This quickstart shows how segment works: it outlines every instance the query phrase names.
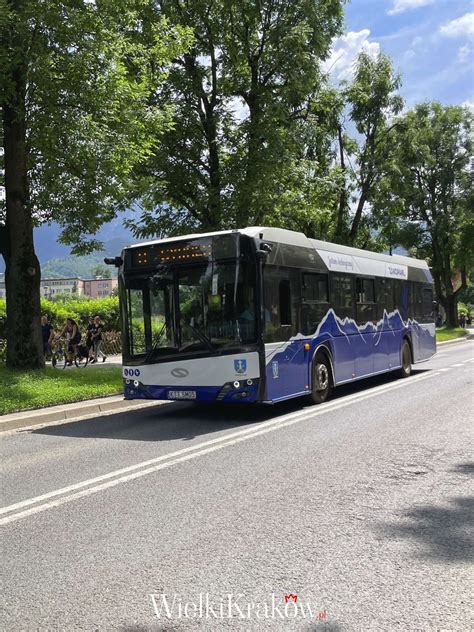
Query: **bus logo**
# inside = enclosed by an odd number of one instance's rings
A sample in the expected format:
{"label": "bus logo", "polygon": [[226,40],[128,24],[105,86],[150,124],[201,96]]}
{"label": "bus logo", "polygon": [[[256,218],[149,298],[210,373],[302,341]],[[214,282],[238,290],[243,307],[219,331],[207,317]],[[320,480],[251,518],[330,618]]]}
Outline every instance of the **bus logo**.
{"label": "bus logo", "polygon": [[278,361],[272,361],[272,368],[273,378],[275,379],[279,377],[279,365]]}
{"label": "bus logo", "polygon": [[239,360],[234,360],[234,368],[236,373],[238,374],[242,374],[246,373],[247,367],[247,361],[244,359],[237,359]]}
{"label": "bus logo", "polygon": [[179,378],[183,378],[189,375],[189,371],[187,369],[183,368],[176,368],[171,371],[171,374],[175,377]]}

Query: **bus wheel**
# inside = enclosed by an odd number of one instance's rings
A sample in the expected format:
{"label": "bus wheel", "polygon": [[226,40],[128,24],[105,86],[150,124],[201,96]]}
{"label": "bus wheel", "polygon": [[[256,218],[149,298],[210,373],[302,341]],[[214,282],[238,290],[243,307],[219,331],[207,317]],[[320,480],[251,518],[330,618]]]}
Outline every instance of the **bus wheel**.
{"label": "bus wheel", "polygon": [[401,360],[402,366],[399,372],[399,376],[403,378],[410,377],[412,370],[412,358],[410,346],[406,338],[403,342],[401,349]]}
{"label": "bus wheel", "polygon": [[315,360],[313,364],[312,375],[312,389],[310,397],[313,403],[318,404],[325,402],[328,398],[331,392],[331,370],[329,360],[323,355],[319,355]]}

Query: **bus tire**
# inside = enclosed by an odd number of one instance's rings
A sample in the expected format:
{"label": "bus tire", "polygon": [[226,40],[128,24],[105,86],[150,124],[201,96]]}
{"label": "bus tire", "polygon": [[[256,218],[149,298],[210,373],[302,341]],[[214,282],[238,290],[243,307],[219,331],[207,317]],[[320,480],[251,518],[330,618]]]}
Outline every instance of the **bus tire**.
{"label": "bus tire", "polygon": [[329,360],[325,354],[319,354],[315,359],[312,366],[312,388],[310,396],[311,401],[315,404],[319,404],[325,402],[330,396],[332,388],[331,383],[332,379],[331,372],[331,368]]}
{"label": "bus tire", "polygon": [[407,339],[404,339],[402,344],[400,353],[401,355],[401,367],[398,372],[399,377],[405,378],[410,376],[412,371],[412,355],[410,345]]}

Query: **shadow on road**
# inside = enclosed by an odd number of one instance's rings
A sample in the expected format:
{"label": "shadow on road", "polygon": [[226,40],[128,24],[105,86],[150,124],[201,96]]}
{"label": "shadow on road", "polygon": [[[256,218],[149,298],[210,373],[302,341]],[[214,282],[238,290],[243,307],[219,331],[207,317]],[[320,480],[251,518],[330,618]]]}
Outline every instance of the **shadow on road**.
{"label": "shadow on road", "polygon": [[[238,405],[211,403],[203,404],[173,402],[145,409],[108,415],[43,427],[29,432],[36,434],[84,438],[104,438],[120,440],[155,441],[190,440],[199,436],[265,421],[279,416],[312,408],[306,397],[289,400],[273,405]],[[397,382],[397,378],[390,373],[339,387],[334,391],[333,400],[341,400],[351,394],[368,392],[376,386]],[[417,375],[428,369],[413,371]]]}
{"label": "shadow on road", "polygon": [[[442,562],[469,562],[474,561],[474,544],[471,528],[474,518],[474,496],[460,496],[448,499],[446,505],[428,505],[418,506],[405,513],[402,520],[396,523],[376,524],[376,529],[385,537],[391,539],[407,538],[413,541],[419,548],[416,557]],[[450,472],[456,474],[474,476],[474,462],[457,464]]]}

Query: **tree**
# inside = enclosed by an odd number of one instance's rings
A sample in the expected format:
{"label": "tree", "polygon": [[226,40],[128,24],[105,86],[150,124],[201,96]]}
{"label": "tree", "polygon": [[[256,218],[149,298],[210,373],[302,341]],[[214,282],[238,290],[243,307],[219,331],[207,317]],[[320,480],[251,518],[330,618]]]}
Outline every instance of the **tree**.
{"label": "tree", "polygon": [[469,272],[473,270],[474,254],[474,194],[472,172],[468,171],[472,152],[472,130],[473,116],[468,109],[460,106],[445,106],[434,102],[420,104],[400,118],[393,139],[395,153],[381,187],[381,195],[378,205],[398,220],[395,239],[404,246],[413,250],[416,255],[430,260],[437,297],[445,309],[449,326],[457,326],[456,306],[460,293],[466,288]]}
{"label": "tree", "polygon": [[0,80],[5,171],[6,205],[0,212],[0,245],[6,264],[8,340],[7,359],[9,366],[34,368],[43,366],[39,297],[40,271],[33,244],[33,223],[54,220],[63,226],[62,240],[75,246],[76,252],[89,252],[98,244],[88,236],[113,217],[125,197],[134,168],[155,147],[161,131],[170,123],[170,110],[150,104],[150,95],[163,77],[163,68],[170,57],[181,51],[186,42],[186,32],[175,30],[154,14],[152,0],[104,0],[100,2],[78,2],[74,0],[0,0]]}
{"label": "tree", "polygon": [[219,229],[265,221],[272,217],[282,192],[283,183],[291,180],[292,160],[301,152],[299,126],[308,114],[321,85],[320,61],[327,55],[331,40],[341,29],[343,0],[258,0],[213,0],[162,0],[161,9],[170,22],[194,27],[194,42],[190,49],[175,58],[168,76],[157,96],[157,104],[171,103],[175,106],[174,125],[164,136],[164,149],[154,153],[143,170],[134,193],[142,201],[143,213],[140,222],[128,222],[140,236],[174,234],[185,231]]}
{"label": "tree", "polygon": [[112,273],[110,267],[101,264],[96,266],[95,266],[92,271],[92,275],[95,277],[110,278],[112,278]]}
{"label": "tree", "polygon": [[[340,166],[345,175],[345,185],[341,191],[337,212],[336,230],[334,236],[335,241],[342,241],[353,245],[357,243],[366,248],[371,237],[371,225],[369,221],[363,222],[367,203],[372,202],[384,173],[384,166],[391,154],[391,138],[398,124],[393,118],[402,110],[403,100],[397,92],[401,83],[399,74],[394,73],[392,63],[389,57],[380,52],[375,58],[362,51],[357,60],[355,74],[351,83],[346,85],[343,91],[348,110],[349,119],[360,136],[352,140],[344,132],[344,125],[340,123],[338,129],[338,150]],[[355,196],[355,210],[351,216],[349,209],[350,193]]]}

